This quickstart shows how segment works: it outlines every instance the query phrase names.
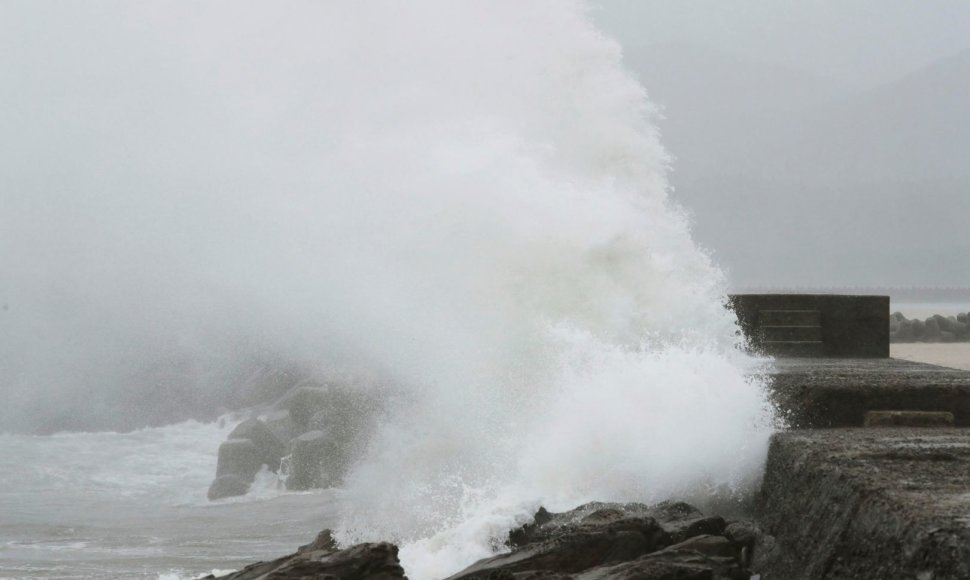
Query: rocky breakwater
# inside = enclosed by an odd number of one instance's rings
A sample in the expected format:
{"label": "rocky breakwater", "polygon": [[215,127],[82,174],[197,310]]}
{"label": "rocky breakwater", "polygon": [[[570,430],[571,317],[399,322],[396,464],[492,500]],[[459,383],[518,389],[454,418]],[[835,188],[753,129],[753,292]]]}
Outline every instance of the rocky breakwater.
{"label": "rocky breakwater", "polygon": [[[629,580],[748,580],[752,575],[748,567],[756,553],[762,535],[752,523],[745,521],[729,522],[719,516],[708,516],[684,502],[666,502],[657,505],[598,503],[584,505],[565,513],[551,513],[541,508],[532,522],[509,533],[506,545],[507,551],[477,562],[452,576],[448,580],[522,580],[526,579]],[[254,580],[268,578],[286,580],[323,578],[374,579],[405,578],[397,558],[397,547],[387,543],[362,544],[339,550],[326,529],[315,541],[292,554],[270,562],[259,562],[222,578],[226,580]]]}
{"label": "rocky breakwater", "polygon": [[890,316],[890,341],[895,343],[914,342],[965,342],[970,341],[970,313],[962,313],[955,316],[945,317],[941,315],[934,315],[923,320],[917,319],[908,319],[899,311]]}
{"label": "rocky breakwater", "polygon": [[348,386],[306,381],[297,385],[274,403],[238,425],[219,448],[216,476],[208,491],[209,500],[246,494],[262,468],[279,475],[289,490],[302,490],[338,485],[348,468],[352,457],[361,451],[373,429],[379,409],[378,398],[374,393]]}

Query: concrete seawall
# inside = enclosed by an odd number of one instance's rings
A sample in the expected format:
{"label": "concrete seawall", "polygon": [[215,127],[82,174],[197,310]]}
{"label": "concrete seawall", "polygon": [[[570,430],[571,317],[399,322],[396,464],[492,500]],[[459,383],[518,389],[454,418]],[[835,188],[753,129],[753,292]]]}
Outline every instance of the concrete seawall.
{"label": "concrete seawall", "polygon": [[970,432],[960,429],[839,429],[789,432],[777,435],[772,442],[760,502],[760,521],[763,529],[774,537],[774,546],[763,546],[764,554],[756,554],[757,568],[766,579],[879,579],[954,580],[970,578]]}
{"label": "concrete seawall", "polygon": [[[766,536],[755,551],[755,568],[765,580],[880,579],[953,580],[970,578],[970,429],[959,429],[970,425],[970,372],[892,359],[783,359],[776,362],[772,376],[773,399],[797,428],[774,436],[769,451],[763,485],[758,500],[758,519]],[[950,424],[956,427],[917,428],[907,427],[862,427],[868,414],[872,424],[879,417],[930,424]],[[872,413],[881,411],[898,411],[903,413]]]}
{"label": "concrete seawall", "polygon": [[772,398],[794,428],[862,427],[866,411],[879,410],[938,411],[953,412],[956,427],[970,427],[970,372],[945,367],[895,359],[805,359],[778,359],[773,365],[771,372]]}

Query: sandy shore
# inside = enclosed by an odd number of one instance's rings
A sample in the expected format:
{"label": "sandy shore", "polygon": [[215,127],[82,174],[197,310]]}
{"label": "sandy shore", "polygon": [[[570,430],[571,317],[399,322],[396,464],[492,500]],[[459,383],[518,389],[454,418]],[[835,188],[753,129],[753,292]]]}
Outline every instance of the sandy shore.
{"label": "sandy shore", "polygon": [[890,345],[890,355],[896,358],[956,368],[970,371],[970,343],[901,343]]}

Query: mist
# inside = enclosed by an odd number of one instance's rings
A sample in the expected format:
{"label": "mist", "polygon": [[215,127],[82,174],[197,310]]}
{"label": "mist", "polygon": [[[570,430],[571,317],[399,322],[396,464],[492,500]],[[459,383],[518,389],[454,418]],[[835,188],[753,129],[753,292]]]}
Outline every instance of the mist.
{"label": "mist", "polygon": [[970,119],[965,104],[970,96],[970,7],[964,2],[945,0],[926,2],[855,0],[844,2],[673,2],[602,0],[591,14],[623,46],[625,62],[647,88],[665,117],[659,124],[673,161],[674,196],[691,212],[695,240],[711,250],[734,288],[888,288],[968,286],[970,239],[964,217],[970,209],[970,176],[965,160],[970,152]]}
{"label": "mist", "polygon": [[[345,476],[339,538],[346,544],[369,539],[396,540],[412,577],[440,577],[492,552],[497,538],[532,516],[539,501],[553,508],[601,498],[643,501],[740,493],[755,481],[774,421],[753,359],[745,355],[720,271],[691,238],[688,214],[669,197],[668,162],[644,88],[622,66],[622,48],[594,27],[580,2],[428,2],[406,10],[399,3],[336,4],[299,1],[268,6],[254,3],[60,4],[6,3],[0,16],[3,77],[0,261],[3,265],[2,372],[6,398],[0,430],[29,432],[128,430],[194,419],[207,420],[271,400],[305,377],[392,393],[374,433]],[[708,428],[689,431],[668,439],[688,418]],[[187,423],[172,432],[200,430]]]}

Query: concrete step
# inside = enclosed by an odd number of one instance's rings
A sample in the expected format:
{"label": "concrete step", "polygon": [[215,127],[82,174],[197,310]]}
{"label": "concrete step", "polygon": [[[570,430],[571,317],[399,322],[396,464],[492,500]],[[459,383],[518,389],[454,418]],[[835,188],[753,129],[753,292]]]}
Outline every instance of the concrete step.
{"label": "concrete step", "polygon": [[783,357],[820,357],[825,355],[823,341],[762,341],[761,346],[766,354]]}
{"label": "concrete step", "polygon": [[950,368],[894,359],[784,358],[779,356],[774,363],[770,380],[771,398],[794,428],[809,428],[863,427],[867,413],[874,411],[916,411],[953,413],[955,427],[970,427],[970,372]]}
{"label": "concrete step", "polygon": [[769,310],[760,310],[758,316],[758,326],[817,326],[821,325],[821,314],[819,310]]}
{"label": "concrete step", "polygon": [[815,325],[806,325],[802,326],[760,326],[762,341],[767,342],[791,341],[806,342],[817,342],[822,341],[822,327]]}
{"label": "concrete step", "polygon": [[938,428],[917,429],[901,427],[894,429],[835,429],[792,431],[775,434],[770,445],[757,511],[763,532],[775,542],[754,546],[754,568],[765,578],[811,580],[856,579],[860,580],[905,579],[950,580],[970,578],[970,530],[967,526],[967,495],[970,478],[970,430]]}

